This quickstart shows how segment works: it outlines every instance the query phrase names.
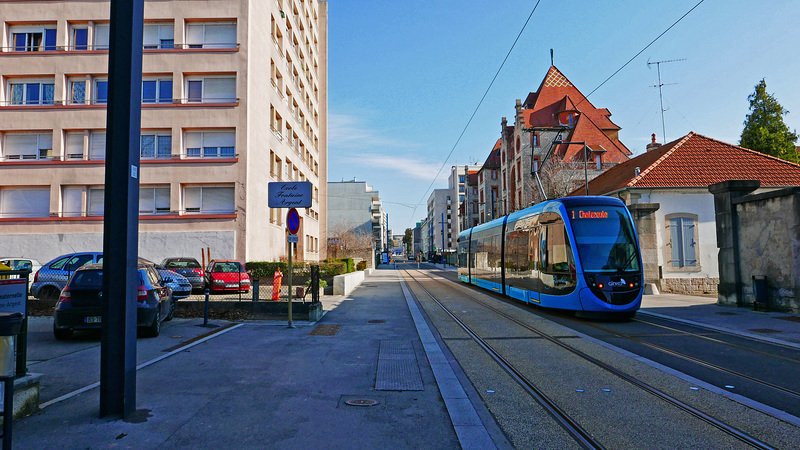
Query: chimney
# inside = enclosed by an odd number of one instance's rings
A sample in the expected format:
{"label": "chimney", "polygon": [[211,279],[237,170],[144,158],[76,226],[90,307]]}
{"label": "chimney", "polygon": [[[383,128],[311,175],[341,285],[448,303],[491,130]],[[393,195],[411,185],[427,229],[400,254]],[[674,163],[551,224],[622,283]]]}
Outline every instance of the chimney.
{"label": "chimney", "polygon": [[635,171],[635,177],[638,177],[639,176],[641,171],[640,167],[635,167],[634,173]]}
{"label": "chimney", "polygon": [[662,144],[656,142],[656,135],[654,132],[651,136],[651,143],[647,144],[646,149],[647,152],[659,148]]}

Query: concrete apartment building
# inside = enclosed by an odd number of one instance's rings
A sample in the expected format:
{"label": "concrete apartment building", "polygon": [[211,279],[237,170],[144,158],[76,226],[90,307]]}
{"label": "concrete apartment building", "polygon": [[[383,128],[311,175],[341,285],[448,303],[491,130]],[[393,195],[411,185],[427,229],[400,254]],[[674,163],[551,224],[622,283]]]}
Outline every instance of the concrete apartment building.
{"label": "concrete apartment building", "polygon": [[387,216],[382,207],[379,191],[375,190],[365,182],[353,181],[327,182],[327,197],[328,239],[338,239],[341,235],[350,232],[372,236],[372,252],[377,253],[387,250],[388,234]]}
{"label": "concrete apartment building", "polygon": [[[314,0],[187,0],[145,2],[141,131],[139,254],[155,260],[168,256],[200,256],[200,249],[211,248],[211,258],[236,258],[242,260],[277,260],[287,254],[285,211],[268,209],[268,181],[310,181],[313,185],[314,205],[301,211],[300,240],[294,253],[299,261],[324,258],[326,229],[327,123],[327,2]],[[0,78],[0,247],[8,254],[30,256],[43,262],[65,252],[102,249],[104,174],[105,137],[108,82],[109,0],[0,2]]]}
{"label": "concrete apartment building", "polygon": [[456,238],[462,229],[464,229],[464,213],[461,212],[467,210],[465,203],[467,199],[467,187],[469,174],[476,174],[481,167],[480,165],[455,165],[451,167],[451,173],[448,179],[448,188],[451,192],[450,197],[453,201],[453,209],[454,209],[452,225],[453,233]]}
{"label": "concrete apartment building", "polygon": [[429,198],[427,204],[427,223],[428,259],[432,259],[435,255],[450,254],[454,257],[457,246],[458,228],[457,224],[458,220],[457,209],[458,202],[457,197],[452,197],[453,189],[434,189]]}

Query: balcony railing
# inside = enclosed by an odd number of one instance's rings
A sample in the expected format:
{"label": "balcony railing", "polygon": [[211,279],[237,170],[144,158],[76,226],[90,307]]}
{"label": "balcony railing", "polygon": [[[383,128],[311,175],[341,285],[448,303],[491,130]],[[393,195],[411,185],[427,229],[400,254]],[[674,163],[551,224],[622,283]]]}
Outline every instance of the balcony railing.
{"label": "balcony railing", "polygon": [[[27,107],[33,109],[44,107],[66,107],[91,106],[103,106],[107,105],[107,99],[95,99],[78,103],[70,100],[41,100],[35,103],[32,102],[8,100],[0,101],[0,107]],[[142,106],[148,107],[153,106],[182,105],[193,104],[210,106],[217,104],[225,104],[223,105],[238,104],[241,98],[235,97],[229,98],[186,98],[160,99],[147,99],[142,101]]]}
{"label": "balcony railing", "polygon": [[[109,50],[109,44],[104,44],[88,45],[73,45],[65,46],[47,45],[27,46],[20,46],[0,47],[0,53],[28,53],[33,54],[45,52],[79,52],[84,51],[95,52],[99,51],[106,52]],[[143,50],[153,51],[154,50],[202,50],[217,49],[232,50],[234,49],[238,51],[240,47],[240,43],[210,43],[188,44],[163,43],[154,45],[143,45]]]}

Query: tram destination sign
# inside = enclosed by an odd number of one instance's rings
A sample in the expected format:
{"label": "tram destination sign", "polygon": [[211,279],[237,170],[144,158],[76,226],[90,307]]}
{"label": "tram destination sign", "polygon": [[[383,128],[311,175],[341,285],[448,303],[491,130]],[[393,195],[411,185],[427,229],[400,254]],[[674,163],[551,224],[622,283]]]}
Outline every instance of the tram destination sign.
{"label": "tram destination sign", "polygon": [[303,181],[299,182],[268,182],[269,208],[307,208],[312,206],[312,184],[308,181]]}

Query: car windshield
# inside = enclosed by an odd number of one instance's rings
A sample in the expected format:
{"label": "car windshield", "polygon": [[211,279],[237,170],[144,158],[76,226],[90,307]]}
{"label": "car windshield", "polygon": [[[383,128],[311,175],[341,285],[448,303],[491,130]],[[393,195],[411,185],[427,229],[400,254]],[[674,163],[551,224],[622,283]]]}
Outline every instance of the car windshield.
{"label": "car windshield", "polygon": [[200,268],[200,264],[195,261],[168,261],[165,265],[166,268],[173,269],[191,269]]}
{"label": "car windshield", "polygon": [[578,253],[584,272],[608,272],[639,271],[638,247],[631,222],[622,207],[598,205],[568,208],[568,214],[575,238]]}
{"label": "car windshield", "polygon": [[103,271],[101,270],[79,270],[73,275],[71,283],[71,288],[88,289],[102,289]]}
{"label": "car windshield", "polygon": [[244,271],[240,263],[236,262],[216,262],[213,268],[212,273],[231,273],[244,272]]}

